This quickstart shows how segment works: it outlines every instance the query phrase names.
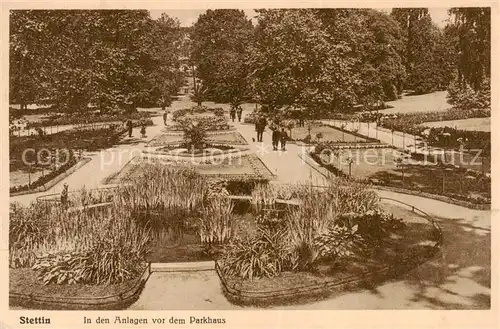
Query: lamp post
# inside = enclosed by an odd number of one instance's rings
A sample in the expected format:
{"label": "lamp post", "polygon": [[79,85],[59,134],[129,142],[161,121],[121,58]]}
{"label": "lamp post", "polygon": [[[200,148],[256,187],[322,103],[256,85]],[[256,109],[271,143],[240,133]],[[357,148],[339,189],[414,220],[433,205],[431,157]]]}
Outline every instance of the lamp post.
{"label": "lamp post", "polygon": [[351,172],[352,174],[351,170],[353,162],[354,164],[354,160],[353,158],[349,156],[347,160],[348,160],[349,170],[349,177],[351,177]]}
{"label": "lamp post", "polygon": [[342,137],[344,143],[345,141],[345,130],[344,130],[346,126],[345,122],[344,124],[343,122],[340,127],[341,127],[342,131]]}

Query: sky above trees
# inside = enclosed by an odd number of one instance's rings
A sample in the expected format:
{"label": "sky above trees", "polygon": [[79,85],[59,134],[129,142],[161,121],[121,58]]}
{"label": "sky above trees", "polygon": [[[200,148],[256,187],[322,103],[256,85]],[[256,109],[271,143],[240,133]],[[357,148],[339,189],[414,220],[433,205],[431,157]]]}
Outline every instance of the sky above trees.
{"label": "sky above trees", "polygon": [[[172,17],[178,18],[180,22],[180,25],[185,27],[190,26],[195,23],[199,16],[201,14],[205,13],[205,10],[150,10],[151,16],[154,20],[161,16],[162,13],[165,13]],[[448,17],[447,10],[450,8],[429,8],[428,10],[433,22],[440,27],[444,27],[446,24],[445,20],[449,18]],[[247,17],[253,17],[258,14],[252,9],[243,9]],[[390,9],[379,9],[386,12],[390,12]],[[253,19],[253,23],[255,24],[257,20]]]}

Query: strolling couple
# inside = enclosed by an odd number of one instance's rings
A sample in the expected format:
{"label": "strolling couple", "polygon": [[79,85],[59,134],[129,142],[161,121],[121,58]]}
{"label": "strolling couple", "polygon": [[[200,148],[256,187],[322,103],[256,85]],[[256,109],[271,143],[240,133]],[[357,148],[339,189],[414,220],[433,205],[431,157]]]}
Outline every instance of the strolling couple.
{"label": "strolling couple", "polygon": [[232,122],[234,122],[237,114],[238,120],[238,122],[241,122],[242,113],[243,109],[242,109],[241,105],[236,105],[238,106],[233,106],[230,111],[230,116],[232,120]]}
{"label": "strolling couple", "polygon": [[281,149],[282,151],[286,151],[286,142],[288,138],[288,136],[284,128],[281,128],[281,131],[278,130],[280,129],[276,127],[274,128],[273,129],[272,136],[272,140],[273,150],[278,150],[278,144],[281,143]]}

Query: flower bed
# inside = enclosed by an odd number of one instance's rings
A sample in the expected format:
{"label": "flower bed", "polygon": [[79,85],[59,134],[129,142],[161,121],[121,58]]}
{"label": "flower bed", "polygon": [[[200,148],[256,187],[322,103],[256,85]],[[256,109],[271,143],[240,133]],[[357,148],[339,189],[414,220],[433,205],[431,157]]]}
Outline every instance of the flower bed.
{"label": "flower bed", "polygon": [[187,126],[197,122],[198,125],[203,126],[208,130],[229,130],[229,125],[224,115],[224,110],[221,108],[209,108],[205,106],[196,106],[186,109],[179,109],[172,114],[173,120],[176,124],[173,126],[169,126],[168,129],[174,131],[182,131]]}
{"label": "flower bed", "polygon": [[233,180],[249,179],[262,180],[272,180],[274,176],[260,159],[255,154],[247,154],[239,156],[231,157],[199,159],[195,158],[166,158],[149,156],[147,157],[135,157],[128,162],[120,171],[111,175],[104,180],[102,184],[117,184],[130,181],[131,178],[136,177],[149,167],[161,166],[174,167],[191,167],[201,174],[208,177]]}
{"label": "flower bed", "polygon": [[152,125],[151,117],[151,113],[147,112],[136,112],[129,114],[106,114],[84,113],[79,113],[68,115],[53,115],[39,122],[28,122],[28,128],[46,127],[60,125],[88,125],[93,123],[110,122],[123,122],[131,119],[139,125],[145,124],[146,125]]}
{"label": "flower bed", "polygon": [[[231,131],[218,131],[216,132],[208,132],[206,135],[206,142],[210,144],[224,145],[249,145],[245,139],[239,132]],[[179,132],[177,133],[170,133],[158,135],[149,142],[147,146],[150,147],[162,146],[173,145],[177,145],[184,142],[183,134]]]}
{"label": "flower bed", "polygon": [[[385,128],[410,134],[415,135],[425,136],[429,145],[438,147],[459,149],[463,145],[465,149],[483,149],[488,155],[490,151],[491,137],[491,132],[462,130],[449,127],[428,128],[425,124],[427,122],[456,120],[477,117],[490,117],[490,110],[480,109],[463,110],[451,109],[445,112],[412,113],[406,114],[394,115],[390,117],[384,118],[380,121],[380,125]],[[450,134],[445,138],[442,133]]]}
{"label": "flower bed", "polygon": [[9,269],[9,306],[19,306],[28,309],[61,310],[117,310],[124,309],[137,300],[150,274],[150,269],[148,265],[144,270],[142,276],[135,280],[131,280],[120,283],[103,286],[81,285],[59,285],[55,284],[41,285],[34,270],[25,268]]}
{"label": "flower bed", "polygon": [[218,158],[222,156],[236,156],[241,155],[241,151],[248,151],[250,148],[236,148],[223,144],[205,144],[204,149],[199,149],[192,151],[187,144],[173,144],[168,146],[155,149],[147,148],[143,150],[143,153],[148,154],[162,155],[180,158],[214,158],[212,159]]}
{"label": "flower bed", "polygon": [[[402,237],[415,244],[427,237],[427,233],[415,227],[420,223],[406,223],[382,210],[378,196],[365,185],[345,180],[336,180],[324,190],[310,186],[290,186],[277,188],[268,185],[256,184],[251,187],[250,208],[241,213],[232,198],[228,198],[230,184],[223,180],[211,180],[191,168],[139,165],[137,173],[127,176],[127,183],[109,192],[113,195],[106,207],[86,205],[68,210],[66,206],[44,202],[25,207],[11,204],[9,235],[9,266],[15,269],[30,269],[36,273],[35,285],[43,285],[47,288],[31,287],[33,291],[44,291],[49,295],[57,290],[55,284],[84,295],[82,285],[91,285],[90,291],[103,291],[103,287],[133,281],[140,277],[145,260],[161,257],[170,261],[206,257],[217,260],[225,282],[235,282],[243,286],[269,279],[267,285],[288,276],[292,271],[301,284],[316,272],[326,276],[345,271],[356,271],[346,264],[365,264],[370,271],[378,271],[380,267],[370,265],[371,260],[387,257],[386,264],[394,264],[395,257],[408,247],[399,243]],[[72,290],[70,284],[79,287]],[[408,230],[415,233],[405,235]],[[280,199],[291,200],[284,203]]]}
{"label": "flower bed", "polygon": [[357,150],[339,159],[341,150],[322,145],[322,147],[317,147],[310,155],[313,160],[327,170],[337,176],[347,176],[349,168],[347,159],[352,159],[351,169],[353,178],[373,184],[412,191],[425,194],[445,197],[444,201],[449,202],[450,200],[463,201],[470,207],[476,205],[487,205],[491,203],[491,178],[475,171],[453,166],[443,166],[435,164],[404,164],[404,168],[396,165],[397,156],[389,148],[387,153],[383,149],[379,149],[381,153],[377,155],[376,162],[366,161],[366,157],[363,152],[369,152],[373,156],[376,150]]}
{"label": "flower bed", "polygon": [[[10,194],[15,195],[21,192],[32,191],[43,191],[48,189],[51,184],[51,181],[55,179],[72,168],[78,164],[79,161],[71,152],[71,156],[69,160],[55,170],[51,171],[46,175],[41,176],[36,180],[29,184],[14,186],[10,188]],[[90,161],[87,159],[83,161]]]}
{"label": "flower bed", "polygon": [[236,240],[225,248],[216,266],[224,292],[230,301],[238,304],[262,306],[302,302],[330,295],[332,291],[344,291],[348,288],[358,287],[368,281],[377,279],[382,280],[401,273],[432,257],[440,248],[441,238],[439,227],[432,221],[430,226],[426,218],[418,217],[407,218],[403,221],[379,210],[382,206],[359,186],[354,183],[336,182],[335,187],[331,186],[324,191],[303,190],[295,191],[300,203],[291,208],[286,206],[284,212],[275,207],[275,193],[268,190],[253,192],[252,201],[256,214],[257,229],[247,237]]}

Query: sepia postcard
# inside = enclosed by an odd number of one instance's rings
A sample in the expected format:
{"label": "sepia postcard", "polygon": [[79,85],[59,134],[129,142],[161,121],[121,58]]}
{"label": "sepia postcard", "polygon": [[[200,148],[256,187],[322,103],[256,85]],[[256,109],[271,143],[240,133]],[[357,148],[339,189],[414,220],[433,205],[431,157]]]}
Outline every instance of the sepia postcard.
{"label": "sepia postcard", "polygon": [[498,224],[497,176],[494,169],[498,159],[498,75],[499,5],[497,1],[277,2],[234,3],[215,1],[163,3],[159,1],[13,2],[2,2],[2,66],[1,169],[2,295],[0,328],[410,328],[498,328]]}

